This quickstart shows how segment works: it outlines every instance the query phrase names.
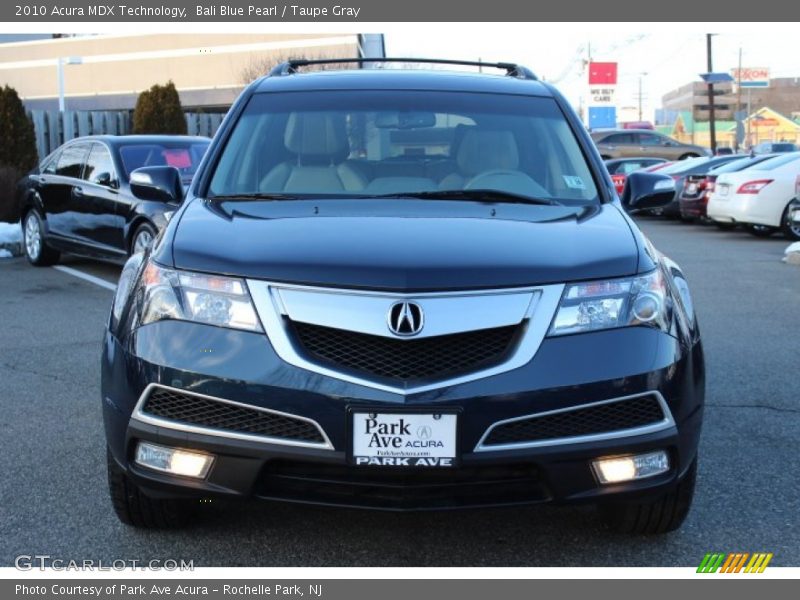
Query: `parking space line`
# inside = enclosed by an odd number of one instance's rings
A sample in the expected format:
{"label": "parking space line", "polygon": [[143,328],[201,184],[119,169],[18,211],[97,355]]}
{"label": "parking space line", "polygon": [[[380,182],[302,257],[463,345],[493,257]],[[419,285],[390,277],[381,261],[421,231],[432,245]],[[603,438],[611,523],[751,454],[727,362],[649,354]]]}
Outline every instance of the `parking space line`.
{"label": "parking space line", "polygon": [[111,283],[102,279],[75,269],[61,265],[57,265],[52,268],[67,274],[84,280],[104,288],[112,291],[116,290],[116,284]]}

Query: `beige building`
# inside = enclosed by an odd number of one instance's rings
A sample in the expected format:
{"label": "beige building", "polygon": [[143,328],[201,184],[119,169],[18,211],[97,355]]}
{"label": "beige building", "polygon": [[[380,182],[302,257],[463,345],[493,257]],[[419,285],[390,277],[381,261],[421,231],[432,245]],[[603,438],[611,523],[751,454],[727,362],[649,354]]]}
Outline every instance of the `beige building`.
{"label": "beige building", "polygon": [[[715,118],[719,120],[734,120],[737,102],[740,102],[740,110],[747,111],[749,103],[750,113],[759,107],[766,107],[792,118],[800,113],[800,78],[796,77],[771,78],[769,87],[761,88],[742,89],[740,94],[736,93],[734,84],[730,82],[715,84]],[[667,93],[662,98],[662,108],[664,112],[673,114],[690,112],[693,121],[709,121],[709,106],[706,83],[700,82],[691,82]]]}
{"label": "beige building", "polygon": [[381,35],[334,34],[126,34],[65,37],[0,43],[0,84],[15,87],[28,109],[57,110],[59,97],[59,61],[62,65],[65,106],[66,110],[128,110],[134,107],[138,94],[153,85],[174,81],[185,109],[226,110],[247,82],[267,72],[276,62],[294,57],[321,58],[369,56],[383,55],[383,41]]}

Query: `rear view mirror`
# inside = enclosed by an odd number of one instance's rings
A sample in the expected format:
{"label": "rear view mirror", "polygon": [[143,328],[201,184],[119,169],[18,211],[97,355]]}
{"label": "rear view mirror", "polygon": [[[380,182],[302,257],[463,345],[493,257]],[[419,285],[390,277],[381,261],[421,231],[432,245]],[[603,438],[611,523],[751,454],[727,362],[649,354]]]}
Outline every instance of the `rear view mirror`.
{"label": "rear view mirror", "polygon": [[130,188],[134,196],[140,199],[168,203],[180,203],[183,198],[183,188],[179,171],[175,167],[165,166],[140,167],[132,172],[130,178]]}
{"label": "rear view mirror", "polygon": [[436,123],[436,118],[435,114],[431,112],[413,111],[405,112],[380,112],[376,117],[375,126],[380,129],[413,129],[434,127]]}
{"label": "rear view mirror", "polygon": [[676,192],[675,183],[672,177],[655,173],[643,172],[639,171],[628,175],[621,200],[623,208],[629,213],[635,213],[641,211],[664,207],[672,202]]}

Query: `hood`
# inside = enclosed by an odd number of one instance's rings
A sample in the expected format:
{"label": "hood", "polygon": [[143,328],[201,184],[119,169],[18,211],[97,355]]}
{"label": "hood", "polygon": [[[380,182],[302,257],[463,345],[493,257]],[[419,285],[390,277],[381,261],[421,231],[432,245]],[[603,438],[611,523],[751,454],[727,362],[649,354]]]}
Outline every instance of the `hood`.
{"label": "hood", "polygon": [[448,290],[509,287],[632,275],[636,272],[639,252],[628,222],[615,205],[602,205],[585,208],[422,200],[329,200],[255,201],[215,203],[196,199],[184,208],[172,236],[172,256],[175,268],[310,285],[402,291]]}

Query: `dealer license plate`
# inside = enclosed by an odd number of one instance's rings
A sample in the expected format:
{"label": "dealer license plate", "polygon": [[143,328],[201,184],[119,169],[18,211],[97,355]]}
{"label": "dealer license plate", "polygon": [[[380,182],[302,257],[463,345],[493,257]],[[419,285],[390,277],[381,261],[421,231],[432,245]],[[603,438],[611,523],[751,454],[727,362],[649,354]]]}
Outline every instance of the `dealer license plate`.
{"label": "dealer license plate", "polygon": [[357,466],[436,467],[455,467],[457,455],[457,414],[376,413],[363,412],[352,412],[352,462]]}
{"label": "dealer license plate", "polygon": [[687,194],[689,195],[693,195],[696,193],[697,189],[697,185],[693,183],[688,185],[687,190]]}

